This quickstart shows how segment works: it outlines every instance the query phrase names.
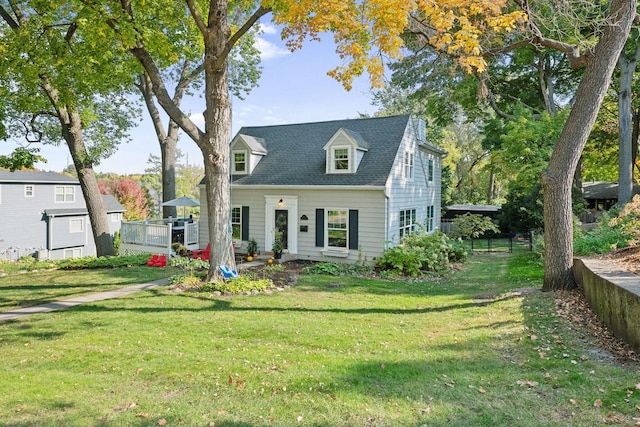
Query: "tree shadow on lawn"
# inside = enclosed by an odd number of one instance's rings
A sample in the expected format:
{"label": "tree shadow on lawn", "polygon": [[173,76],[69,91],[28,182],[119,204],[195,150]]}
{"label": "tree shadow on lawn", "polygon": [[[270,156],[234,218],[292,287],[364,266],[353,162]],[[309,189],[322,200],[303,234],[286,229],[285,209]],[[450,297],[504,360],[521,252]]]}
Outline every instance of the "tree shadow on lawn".
{"label": "tree shadow on lawn", "polygon": [[154,306],[135,306],[131,303],[142,298],[149,299],[156,297],[163,292],[154,289],[146,291],[146,296],[137,295],[132,297],[113,300],[111,304],[118,304],[118,306],[106,306],[101,303],[87,303],[69,308],[68,311],[87,312],[108,312],[129,311],[147,314],[178,312],[214,312],[218,311],[237,312],[267,312],[271,313],[278,312],[287,313],[291,312],[308,313],[366,314],[383,314],[406,315],[422,314],[446,312],[453,310],[461,310],[471,308],[483,308],[504,301],[520,297],[519,293],[506,294],[498,298],[463,302],[458,304],[440,305],[425,307],[418,306],[414,308],[395,308],[387,306],[375,307],[348,308],[332,307],[315,307],[264,305],[251,304],[251,296],[240,296],[247,299],[242,303],[250,302],[246,305],[233,305],[234,299],[220,299],[198,298],[199,301],[212,303],[205,306],[199,307],[184,306],[180,307],[174,305],[170,307],[153,305]]}
{"label": "tree shadow on lawn", "polygon": [[[44,281],[35,276],[32,283],[15,285],[13,284],[4,285],[0,280],[0,292],[13,292],[17,294],[21,293],[25,295],[25,299],[21,300],[17,298],[8,298],[4,297],[0,298],[0,312],[10,311],[19,308],[29,307],[69,299],[80,296],[123,288],[141,283],[140,276],[128,277],[122,274],[123,269],[109,269],[102,272],[108,278],[119,278],[124,280],[114,283],[77,283],[73,284],[65,283],[64,277],[65,271],[59,270],[55,276],[48,276]],[[150,281],[157,280],[155,277],[148,280]]]}

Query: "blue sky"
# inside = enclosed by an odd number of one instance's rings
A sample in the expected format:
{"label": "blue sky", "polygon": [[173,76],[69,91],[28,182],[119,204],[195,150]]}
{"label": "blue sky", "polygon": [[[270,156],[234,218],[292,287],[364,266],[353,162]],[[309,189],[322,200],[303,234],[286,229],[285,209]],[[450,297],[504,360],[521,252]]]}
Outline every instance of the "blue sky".
{"label": "blue sky", "polygon": [[[243,126],[255,126],[332,120],[358,117],[359,113],[373,114],[377,109],[372,105],[368,77],[358,78],[350,92],[345,91],[341,84],[327,76],[326,72],[341,64],[329,34],[320,42],[307,42],[302,50],[291,53],[285,48],[278,31],[266,24],[259,45],[263,59],[263,74],[258,86],[243,100],[233,98],[233,135]],[[120,174],[142,173],[146,167],[149,154],[161,155],[152,125],[145,110],[143,122],[132,131],[132,141],[120,145],[117,153],[96,167],[97,172],[114,172]],[[42,146],[41,154],[48,159],[48,163],[37,163],[36,168],[60,172],[71,161],[66,144],[59,147]],[[202,155],[193,141],[182,134],[177,147],[188,155],[189,163],[202,164]],[[185,105],[198,125],[202,127],[202,113],[204,102],[198,99],[190,99]],[[8,153],[14,148],[8,144],[3,144],[0,153]]]}

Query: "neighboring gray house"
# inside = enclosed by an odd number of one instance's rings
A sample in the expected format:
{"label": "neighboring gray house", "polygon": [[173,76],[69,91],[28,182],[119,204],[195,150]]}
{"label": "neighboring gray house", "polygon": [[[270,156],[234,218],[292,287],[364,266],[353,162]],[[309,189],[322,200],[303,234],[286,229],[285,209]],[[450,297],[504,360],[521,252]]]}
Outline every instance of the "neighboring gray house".
{"label": "neighboring gray house", "polygon": [[[23,255],[34,254],[40,258],[57,259],[96,255],[96,250],[84,198],[78,180],[67,176],[52,172],[12,171],[0,170],[0,258],[9,259],[16,259]],[[107,207],[111,235],[120,229],[124,207],[112,196],[103,196]]]}
{"label": "neighboring gray house", "polygon": [[[243,127],[231,141],[231,217],[234,242],[239,245],[253,237],[262,252],[270,252],[274,239],[281,238],[285,250],[299,259],[324,260],[371,261],[380,256],[386,248],[398,243],[401,236],[414,230],[418,223],[425,225],[430,232],[439,226],[441,202],[441,159],[447,153],[425,141],[425,126],[423,121],[404,115],[399,116],[260,127]],[[207,221],[202,221],[200,232],[202,248],[208,243]],[[201,217],[206,219],[207,209],[203,189],[201,195]]]}

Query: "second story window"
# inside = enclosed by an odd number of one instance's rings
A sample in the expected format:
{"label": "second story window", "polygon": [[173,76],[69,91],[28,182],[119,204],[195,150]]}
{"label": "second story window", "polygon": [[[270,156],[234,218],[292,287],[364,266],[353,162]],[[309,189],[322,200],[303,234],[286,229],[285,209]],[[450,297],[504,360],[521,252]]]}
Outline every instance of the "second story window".
{"label": "second story window", "polygon": [[347,172],[350,170],[349,165],[349,148],[335,148],[333,151],[334,156],[333,161],[334,171],[339,172]]}
{"label": "second story window", "polygon": [[55,202],[58,203],[66,203],[64,202],[70,203],[75,202],[75,188],[72,186],[55,186]]}
{"label": "second story window", "polygon": [[25,185],[24,188],[24,196],[27,197],[33,197],[35,192],[34,187],[33,185]]}
{"label": "second story window", "polygon": [[431,182],[434,180],[434,163],[432,159],[429,159],[428,162],[428,181]]}
{"label": "second story window", "polygon": [[412,153],[408,151],[404,153],[404,165],[403,170],[404,178],[409,179],[413,179],[413,175],[414,157],[413,153]]}
{"label": "second story window", "polygon": [[247,165],[247,155],[246,151],[233,151],[233,163],[232,172],[239,174],[246,174],[248,170]]}

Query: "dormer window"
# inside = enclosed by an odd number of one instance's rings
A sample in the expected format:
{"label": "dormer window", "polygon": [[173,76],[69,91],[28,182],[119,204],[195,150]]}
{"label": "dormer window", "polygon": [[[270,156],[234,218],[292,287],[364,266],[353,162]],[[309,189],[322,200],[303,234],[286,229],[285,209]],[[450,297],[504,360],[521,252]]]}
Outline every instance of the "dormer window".
{"label": "dormer window", "polygon": [[243,150],[244,151],[233,151],[232,156],[233,154],[233,167],[232,173],[237,174],[246,174],[248,169],[247,166],[247,152]]}
{"label": "dormer window", "polygon": [[326,173],[331,174],[336,174],[357,173],[358,167],[364,155],[368,150],[369,145],[359,133],[346,129],[340,128],[324,146],[323,148],[326,152]]}
{"label": "dormer window", "polygon": [[349,152],[350,152],[349,148],[334,148],[333,151],[334,164],[333,164],[335,172],[349,172],[350,168],[349,167]]}
{"label": "dormer window", "polygon": [[261,138],[251,136],[240,133],[233,140],[230,147],[231,151],[230,163],[231,174],[236,175],[247,175],[252,174],[257,165],[267,153],[265,140]]}

